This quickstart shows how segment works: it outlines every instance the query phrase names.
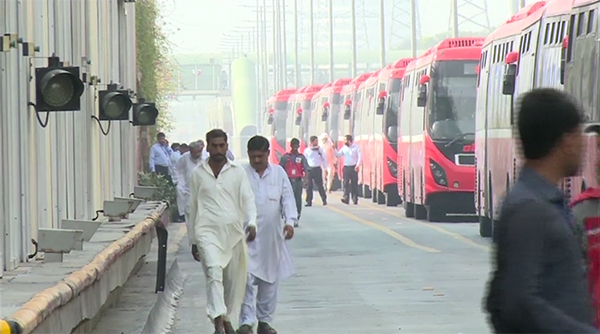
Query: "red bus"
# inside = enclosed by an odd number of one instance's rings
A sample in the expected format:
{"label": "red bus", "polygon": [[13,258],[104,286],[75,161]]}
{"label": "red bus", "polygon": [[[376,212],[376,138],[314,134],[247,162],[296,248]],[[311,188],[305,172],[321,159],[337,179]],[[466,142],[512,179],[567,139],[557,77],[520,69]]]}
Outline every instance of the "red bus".
{"label": "red bus", "polygon": [[561,64],[562,42],[565,35],[572,0],[556,0],[551,2],[540,1],[523,8],[489,36],[484,43],[479,68],[476,127],[476,152],[477,164],[475,206],[480,224],[480,236],[491,238],[494,222],[498,221],[502,198],[516,180],[522,163],[518,153],[513,132],[515,103],[518,96],[536,87],[553,87],[562,90],[561,75]]}
{"label": "red bus", "polygon": [[[348,84],[342,87],[340,92],[342,99],[344,102],[343,111],[338,114],[338,130],[337,145],[338,149],[342,148],[344,144],[344,136],[348,134],[354,135],[354,129],[356,121],[356,107],[358,104],[360,95],[358,93],[358,88],[366,79],[372,75],[370,71],[369,73],[364,73],[355,78]],[[337,169],[337,174],[343,179],[343,164],[338,164]],[[332,140],[337,141],[333,137]]]}
{"label": "red bus", "polygon": [[397,176],[398,168],[397,164],[398,148],[397,122],[398,118],[398,104],[402,83],[402,79],[406,68],[413,58],[404,58],[396,61],[379,72],[378,87],[378,103],[375,114],[370,114],[370,119],[361,119],[361,122],[366,121],[373,122],[373,127],[374,133],[372,147],[373,151],[368,153],[373,154],[371,170],[373,174],[371,178],[373,183],[370,186],[373,191],[373,201],[379,204],[387,204],[387,206],[396,206],[402,202],[398,194],[397,182]]}
{"label": "red bus", "polygon": [[375,183],[372,181],[373,173],[372,169],[373,163],[373,140],[375,123],[363,120],[370,120],[375,113],[377,108],[377,92],[380,69],[371,75],[359,86],[357,94],[359,95],[357,105],[355,118],[356,122],[354,128],[354,138],[355,142],[361,149],[363,159],[361,168],[358,173],[359,194],[365,198],[373,198],[373,188],[370,186]]}
{"label": "red bus", "polygon": [[286,121],[288,117],[287,108],[289,97],[297,91],[297,89],[294,88],[290,89],[285,89],[281,90],[271,97],[267,102],[267,127],[262,130],[267,133],[270,140],[270,162],[277,164],[283,154],[285,154],[287,145],[286,144],[287,137],[286,132]]}
{"label": "red bus", "polygon": [[480,57],[483,38],[475,37],[448,38],[428,50],[420,57],[409,64],[404,74],[403,91],[398,123],[401,137],[399,163],[402,181],[400,191],[404,200],[405,216],[436,222],[446,220],[450,212],[463,215],[475,213],[473,200],[475,185],[475,163],[474,144],[477,74],[476,70]]}
{"label": "red bus", "polygon": [[293,138],[299,139],[300,143],[300,152],[303,152],[307,146],[307,142],[309,137],[308,132],[308,128],[310,117],[311,104],[313,95],[318,92],[323,88],[323,85],[311,85],[307,86],[304,86],[291,96],[288,102],[288,115],[295,115],[294,117],[290,117],[287,122],[288,146],[289,150],[289,141]]}
{"label": "red bus", "polygon": [[[599,84],[596,75],[598,71],[598,58],[600,52],[597,47],[599,30],[598,17],[600,10],[600,0],[575,0],[572,4],[572,9],[569,14],[571,18],[560,17],[568,20],[568,35],[563,38],[564,60],[561,64],[561,70],[565,69],[564,89],[580,101],[586,114],[586,121],[596,124],[600,122],[600,115],[598,99]],[[566,179],[564,187],[568,196],[575,197],[588,186],[598,187],[598,181],[597,177],[599,156],[596,141],[597,137],[589,135],[587,139],[587,150],[581,173],[582,177]]]}
{"label": "red bus", "polygon": [[[318,136],[322,133],[327,131],[327,118],[326,107],[330,104],[327,102],[328,98],[325,89],[333,84],[332,83],[328,83],[330,84],[325,85],[317,92],[313,96],[311,100],[311,106],[309,115],[307,115],[308,123],[308,137],[313,136]],[[309,144],[307,141],[307,145]]]}

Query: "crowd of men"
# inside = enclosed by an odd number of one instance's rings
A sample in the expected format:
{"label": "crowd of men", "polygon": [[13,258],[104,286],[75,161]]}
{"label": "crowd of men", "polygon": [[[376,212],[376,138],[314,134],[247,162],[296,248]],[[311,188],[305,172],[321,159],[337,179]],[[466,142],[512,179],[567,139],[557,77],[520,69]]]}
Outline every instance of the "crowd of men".
{"label": "crowd of men", "polygon": [[[206,142],[198,140],[187,145],[175,143],[170,146],[164,133],[159,133],[151,149],[149,162],[151,171],[167,178],[177,188],[177,207],[186,224],[192,255],[202,266],[206,278],[207,298],[207,312],[217,334],[251,334],[256,326],[257,334],[277,334],[271,324],[276,307],[278,283],[294,274],[293,260],[286,241],[292,239],[300,217],[304,184],[307,180],[306,206],[312,206],[313,182],[317,187],[325,206],[327,201],[324,179],[330,192],[333,183],[334,159],[344,157],[345,196],[342,202],[348,204],[350,196],[357,205],[356,184],[361,157],[360,149],[354,144],[352,136],[347,134],[344,147],[338,151],[326,135],[322,136],[323,149],[316,136],[311,137],[310,144],[303,153],[299,152],[299,139],[290,140],[290,151],[283,156],[278,164],[269,164],[270,144],[266,137],[253,136],[247,143],[248,164],[234,163],[235,158],[229,148],[227,134],[218,128],[206,133]],[[231,320],[238,316],[240,326],[236,331]]]}

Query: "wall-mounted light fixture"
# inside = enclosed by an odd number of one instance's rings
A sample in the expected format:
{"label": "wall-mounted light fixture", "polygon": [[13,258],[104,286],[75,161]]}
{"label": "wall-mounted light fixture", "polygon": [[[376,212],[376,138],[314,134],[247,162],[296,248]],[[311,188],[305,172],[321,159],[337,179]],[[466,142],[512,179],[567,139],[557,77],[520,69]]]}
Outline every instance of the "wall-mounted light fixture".
{"label": "wall-mounted light fixture", "polygon": [[81,110],[80,98],[84,91],[84,85],[80,77],[80,67],[66,66],[53,54],[48,60],[48,67],[38,68],[35,69],[36,103],[28,102],[28,105],[34,107],[38,121],[42,127],[46,127],[48,122],[49,114],[46,114],[46,120],[42,122],[38,112],[78,111]]}
{"label": "wall-mounted light fixture", "polygon": [[132,122],[133,126],[150,126],[155,125],[157,117],[159,113],[154,103],[147,103],[144,98],[140,98],[137,103],[133,105]]}
{"label": "wall-mounted light fixture", "polygon": [[[98,122],[102,135],[107,136],[110,130],[112,121],[129,121],[129,111],[133,105],[128,90],[119,90],[118,85],[114,83],[110,83],[105,90],[99,91],[98,101],[99,105],[99,112],[98,117],[94,115],[90,117]],[[109,121],[108,126],[105,131],[100,121]]]}

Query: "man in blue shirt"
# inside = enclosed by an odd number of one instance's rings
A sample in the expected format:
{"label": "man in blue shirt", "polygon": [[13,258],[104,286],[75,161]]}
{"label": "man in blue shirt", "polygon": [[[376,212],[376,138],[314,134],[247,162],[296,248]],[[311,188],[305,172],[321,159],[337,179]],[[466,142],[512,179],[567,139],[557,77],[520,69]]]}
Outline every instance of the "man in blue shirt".
{"label": "man in blue shirt", "polygon": [[488,290],[486,308],[496,333],[599,333],[592,325],[592,306],[588,290],[579,243],[575,236],[572,215],[565,202],[565,196],[557,186],[563,178],[577,175],[583,155],[583,138],[582,131],[583,115],[575,101],[564,92],[547,88],[533,90],[523,95],[516,113],[520,146],[525,162],[522,173],[505,198],[494,234],[496,249],[493,257],[495,264]]}
{"label": "man in blue shirt", "polygon": [[156,135],[157,142],[151,147],[149,161],[150,170],[154,173],[162,175],[172,184],[172,180],[170,172],[170,168],[171,164],[170,156],[173,151],[169,146],[164,133],[160,132]]}

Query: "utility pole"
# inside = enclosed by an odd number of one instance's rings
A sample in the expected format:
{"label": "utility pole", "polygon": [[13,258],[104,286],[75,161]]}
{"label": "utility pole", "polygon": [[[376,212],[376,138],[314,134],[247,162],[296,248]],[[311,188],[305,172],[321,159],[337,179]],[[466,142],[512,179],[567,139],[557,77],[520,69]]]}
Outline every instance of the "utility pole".
{"label": "utility pole", "polygon": [[272,34],[273,43],[272,47],[273,51],[272,55],[273,77],[274,90],[276,93],[279,89],[278,62],[279,61],[277,49],[278,49],[278,29],[276,7],[276,0],[272,0],[272,20],[273,24],[272,25],[273,29]]}
{"label": "utility pole", "polygon": [[458,0],[451,0],[451,25],[452,37],[456,38],[459,34],[458,19]]}
{"label": "utility pole", "polygon": [[295,61],[295,86],[296,88],[300,87],[300,75],[301,75],[300,71],[301,71],[299,63],[299,54],[298,45],[299,41],[298,30],[298,0],[294,0],[294,21],[295,27],[294,31],[295,39],[294,45]]}
{"label": "utility pole", "polygon": [[356,38],[356,5],[355,0],[351,0],[351,15],[352,37],[352,66],[351,64],[352,70],[351,72],[354,79],[357,75],[357,52],[356,47],[357,43]]}
{"label": "utility pole", "polygon": [[384,0],[380,0],[380,54],[380,62],[381,68],[385,67],[387,65],[386,63],[385,36],[385,13]]}
{"label": "utility pole", "polygon": [[267,100],[271,92],[270,88],[269,79],[269,57],[267,27],[266,1],[267,0],[263,0],[262,5],[262,9],[261,13],[262,19],[262,25],[263,33],[262,35],[263,39],[262,44],[263,42],[263,85],[265,86],[264,97],[265,101]]}
{"label": "utility pole", "polygon": [[333,0],[329,0],[328,10],[329,16],[329,81],[332,82],[334,81],[334,57],[333,34]]}
{"label": "utility pole", "polygon": [[282,45],[283,49],[283,54],[282,58],[283,62],[283,88],[287,88],[288,86],[287,51],[287,41],[286,14],[287,10],[286,9],[286,2],[285,0],[281,0],[282,2],[282,13],[283,19],[281,20],[283,25],[282,29],[283,41]]}
{"label": "utility pole", "polygon": [[411,54],[412,58],[416,58],[417,56],[418,45],[417,42],[417,33],[418,35],[417,26],[417,10],[416,1],[418,0],[410,0],[410,9],[411,17],[410,21],[411,27]]}
{"label": "utility pole", "polygon": [[315,84],[315,65],[314,42],[315,44],[314,37],[314,0],[310,0],[310,11],[309,9],[310,15],[310,72],[311,70],[310,77],[310,84],[313,85]]}
{"label": "utility pole", "polygon": [[[256,71],[257,99],[256,111],[257,118],[256,123],[258,129],[260,129],[262,123],[261,118],[262,113],[260,111],[261,108],[264,88],[262,85],[262,44],[262,32],[261,21],[260,0],[256,0],[255,6],[256,12],[256,50],[255,48],[256,56]],[[231,90],[231,81],[229,84]]]}

